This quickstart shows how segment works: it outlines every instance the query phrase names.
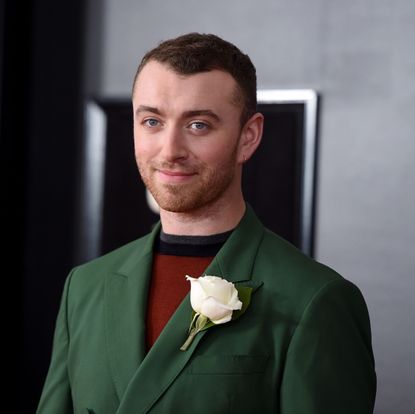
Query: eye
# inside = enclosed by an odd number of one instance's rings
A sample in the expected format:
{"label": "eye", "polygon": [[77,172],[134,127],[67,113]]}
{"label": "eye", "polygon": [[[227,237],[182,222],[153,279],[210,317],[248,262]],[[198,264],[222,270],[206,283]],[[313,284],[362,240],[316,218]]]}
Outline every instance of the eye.
{"label": "eye", "polygon": [[149,127],[152,128],[156,127],[160,125],[160,123],[157,119],[151,118],[147,119],[146,118],[143,122],[144,125]]}
{"label": "eye", "polygon": [[199,121],[195,121],[190,124],[190,127],[192,130],[199,131],[207,130],[209,127],[206,123]]}

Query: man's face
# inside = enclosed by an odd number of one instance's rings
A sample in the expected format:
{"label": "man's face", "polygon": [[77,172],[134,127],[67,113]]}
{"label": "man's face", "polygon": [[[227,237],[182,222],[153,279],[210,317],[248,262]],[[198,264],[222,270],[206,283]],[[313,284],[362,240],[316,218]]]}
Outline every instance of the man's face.
{"label": "man's face", "polygon": [[144,67],[138,77],[133,93],[134,130],[135,156],[140,173],[145,184],[162,209],[175,212],[190,212],[206,206],[212,205],[220,200],[232,202],[232,197],[240,190],[240,165],[237,161],[239,139],[241,131],[240,123],[241,109],[235,102],[236,83],[230,74],[217,70],[185,76],[177,74],[166,65],[151,60]]}

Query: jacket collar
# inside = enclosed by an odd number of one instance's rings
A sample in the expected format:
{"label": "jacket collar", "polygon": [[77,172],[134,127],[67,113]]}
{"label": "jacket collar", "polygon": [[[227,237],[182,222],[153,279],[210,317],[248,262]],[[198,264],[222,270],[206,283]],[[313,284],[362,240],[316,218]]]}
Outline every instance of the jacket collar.
{"label": "jacket collar", "polygon": [[[117,273],[109,276],[106,285],[106,303],[107,341],[109,350],[111,370],[116,386],[117,393],[121,401],[117,414],[126,414],[132,412],[147,412],[186,365],[199,343],[209,331],[204,331],[198,334],[186,352],[178,350],[186,339],[190,321],[191,309],[189,295],[186,296],[169,321],[147,355],[145,357],[145,318],[147,303],[147,295],[151,273],[153,244],[160,227],[159,223],[146,239],[142,251],[135,253],[135,257],[130,257]],[[248,205],[247,209],[240,223],[213,260],[204,273],[219,276],[235,283],[243,281],[255,288],[260,284],[250,281],[257,251],[263,236],[264,228]]]}
{"label": "jacket collar", "polygon": [[153,257],[153,246],[160,228],[160,222],[154,226],[151,233],[143,239],[137,241],[136,247],[122,265],[117,272],[107,274],[105,282],[105,329],[110,368],[118,397],[120,400],[130,380],[145,356],[145,322],[147,302],[147,296],[151,277]]}

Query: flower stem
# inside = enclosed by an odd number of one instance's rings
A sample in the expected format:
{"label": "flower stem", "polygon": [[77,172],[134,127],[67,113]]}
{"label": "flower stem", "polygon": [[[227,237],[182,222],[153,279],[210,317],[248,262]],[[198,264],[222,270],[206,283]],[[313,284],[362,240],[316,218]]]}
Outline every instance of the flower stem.
{"label": "flower stem", "polygon": [[199,331],[195,328],[193,328],[189,334],[189,335],[185,342],[180,349],[182,351],[186,351],[192,342],[195,336],[198,332]]}
{"label": "flower stem", "polygon": [[192,321],[191,326],[192,327],[190,331],[189,330],[189,335],[187,339],[180,349],[182,351],[186,351],[192,342],[197,333],[201,331],[204,328],[208,321],[208,318],[205,316],[200,314],[196,314]]}

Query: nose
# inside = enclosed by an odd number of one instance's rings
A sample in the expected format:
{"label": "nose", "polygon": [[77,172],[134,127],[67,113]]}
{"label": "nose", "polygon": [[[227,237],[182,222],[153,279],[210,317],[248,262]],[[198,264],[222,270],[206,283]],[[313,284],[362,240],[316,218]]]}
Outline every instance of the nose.
{"label": "nose", "polygon": [[171,162],[183,160],[188,157],[188,151],[184,134],[177,126],[171,125],[170,127],[165,129],[161,145],[160,155],[163,160]]}

